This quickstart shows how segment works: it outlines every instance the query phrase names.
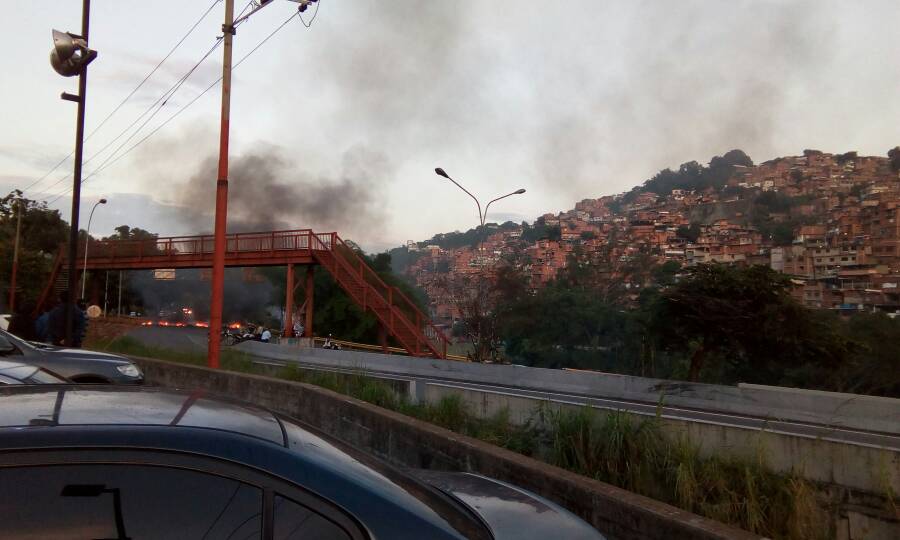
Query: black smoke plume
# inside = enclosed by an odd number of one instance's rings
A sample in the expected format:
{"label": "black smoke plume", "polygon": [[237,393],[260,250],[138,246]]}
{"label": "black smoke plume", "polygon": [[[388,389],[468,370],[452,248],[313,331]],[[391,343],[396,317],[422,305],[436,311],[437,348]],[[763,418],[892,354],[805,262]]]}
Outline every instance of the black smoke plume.
{"label": "black smoke plume", "polygon": [[[228,232],[248,232],[308,228],[323,232],[338,231],[346,235],[368,228],[379,228],[385,216],[378,189],[387,181],[388,164],[385,158],[361,148],[352,149],[344,154],[339,175],[334,177],[311,174],[275,147],[270,146],[231,157],[229,168]],[[208,233],[212,230],[218,157],[210,156],[201,162],[197,171],[177,189],[175,204],[184,208],[181,220],[193,231]]]}
{"label": "black smoke plume", "polygon": [[[143,301],[144,312],[147,317],[154,318],[158,317],[160,312],[178,313],[183,308],[191,308],[197,321],[209,321],[211,282],[201,277],[203,271],[196,269],[180,269],[175,271],[175,280],[155,280],[153,271],[138,271],[128,272],[128,285],[131,290],[139,293]],[[274,286],[267,280],[257,280],[247,281],[242,268],[225,268],[223,320],[227,322],[251,322],[260,323],[265,320],[266,308],[273,303]]]}

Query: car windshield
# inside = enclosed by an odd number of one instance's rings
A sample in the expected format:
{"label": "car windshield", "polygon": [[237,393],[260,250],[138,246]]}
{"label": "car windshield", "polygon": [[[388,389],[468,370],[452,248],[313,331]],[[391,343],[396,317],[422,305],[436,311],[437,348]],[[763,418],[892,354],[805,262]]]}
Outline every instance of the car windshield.
{"label": "car windshield", "polygon": [[7,331],[0,329],[0,335],[16,345],[21,348],[25,348],[33,350],[37,348],[30,343]]}

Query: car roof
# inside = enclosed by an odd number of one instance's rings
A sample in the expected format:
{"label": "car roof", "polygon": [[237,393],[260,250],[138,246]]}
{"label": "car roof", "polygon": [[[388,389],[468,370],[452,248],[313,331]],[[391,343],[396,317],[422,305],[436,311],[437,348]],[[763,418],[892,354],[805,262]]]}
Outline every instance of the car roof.
{"label": "car roof", "polygon": [[[288,478],[299,475],[322,495],[357,514],[376,520],[380,511],[402,521],[411,519],[429,527],[433,538],[460,538],[458,531],[475,526],[457,510],[449,510],[442,499],[408,476],[355,449],[325,439],[312,429],[258,407],[198,391],[192,392],[143,387],[88,385],[42,385],[38,386],[0,386],[0,438],[8,449],[26,447],[115,446],[124,441],[128,446],[157,448],[206,453],[270,469],[276,474]],[[263,446],[291,454],[293,461],[266,458],[270,451],[250,451],[229,432],[267,441]],[[378,498],[389,506],[373,504]],[[91,432],[88,440],[82,435]]]}
{"label": "car roof", "polygon": [[266,440],[283,446],[287,443],[281,423],[271,412],[252,406],[208,396],[203,392],[184,392],[158,389],[126,388],[93,385],[89,386],[55,385],[51,387],[40,386],[0,394],[0,427],[39,425],[120,425],[201,427],[233,432]]}

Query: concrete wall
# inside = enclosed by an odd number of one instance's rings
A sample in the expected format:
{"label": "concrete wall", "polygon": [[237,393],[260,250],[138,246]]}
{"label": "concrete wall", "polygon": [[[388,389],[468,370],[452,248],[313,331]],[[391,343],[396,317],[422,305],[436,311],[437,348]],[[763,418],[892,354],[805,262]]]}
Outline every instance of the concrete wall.
{"label": "concrete wall", "polygon": [[[661,417],[662,430],[673,440],[682,437],[698,446],[700,454],[706,456],[729,456],[763,462],[771,470],[788,474],[795,472],[801,477],[817,483],[819,504],[834,520],[831,525],[841,540],[884,540],[896,538],[900,530],[900,516],[885,495],[889,490],[893,493],[900,493],[900,453],[872,446],[848,444],[820,439],[800,437],[769,431],[739,428],[712,423],[691,421]],[[426,384],[420,390],[422,400],[433,403],[448,395],[460,396],[472,413],[486,418],[506,409],[512,422],[534,421],[539,406],[553,410],[576,410],[583,405],[547,400],[538,400],[516,395],[479,391],[446,384]]]}
{"label": "concrete wall", "polygon": [[[697,445],[702,455],[710,456],[726,454],[730,456],[752,460],[763,459],[771,470],[784,473],[797,472],[801,477],[816,482],[831,484],[883,496],[887,489],[900,494],[900,453],[877,447],[844,443],[809,437],[799,437],[772,431],[763,431],[705,422],[688,421],[662,416],[663,429],[672,440],[683,437]],[[521,424],[534,419],[536,411],[541,405],[555,410],[566,409],[574,410],[583,406],[560,401],[531,399],[527,397],[455,387],[451,384],[428,384],[424,385],[424,399],[428,402],[438,402],[443,396],[454,395],[461,396],[473,414],[486,418],[506,409],[512,422]]]}
{"label": "concrete wall", "polygon": [[249,401],[296,418],[354,446],[401,466],[432,469],[467,471],[482,474],[522,486],[558,503],[581,517],[612,539],[750,539],[759,537],[656,501],[546,464],[480,441],[311,385],[142,358],[133,358],[141,367],[149,383],[176,388],[198,389]]}
{"label": "concrete wall", "polygon": [[896,434],[900,434],[900,399],[751,385],[728,386],[693,383],[582,371],[570,371],[509,365],[478,364],[350,351],[334,351],[310,348],[292,348],[247,341],[237,348],[261,357],[329,366],[390,372],[410,377],[439,377],[450,380],[518,387],[549,392],[558,392],[644,402],[654,404],[661,401],[668,406],[702,409],[770,419],[824,424],[839,427]]}

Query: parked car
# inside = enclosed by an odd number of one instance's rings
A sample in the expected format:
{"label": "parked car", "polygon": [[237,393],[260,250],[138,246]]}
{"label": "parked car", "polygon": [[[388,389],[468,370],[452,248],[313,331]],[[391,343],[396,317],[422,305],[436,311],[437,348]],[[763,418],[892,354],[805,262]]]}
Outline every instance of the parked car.
{"label": "parked car", "polygon": [[96,538],[237,539],[418,540],[603,539],[593,528],[561,507],[521,488],[479,475],[447,472],[403,472],[293,420],[247,404],[192,393],[150,388],[117,386],[44,386],[0,387],[0,508],[4,508],[3,535],[16,538],[56,539],[78,537]]}
{"label": "parked car", "polygon": [[74,382],[87,383],[143,384],[143,374],[135,364],[123,356],[81,349],[66,348],[25,341],[10,333],[0,330],[0,356],[7,360],[21,362],[45,368]]}
{"label": "parked car", "polygon": [[63,377],[51,371],[44,368],[24,363],[2,360],[0,360],[0,385],[33,384],[65,384],[71,382]]}

